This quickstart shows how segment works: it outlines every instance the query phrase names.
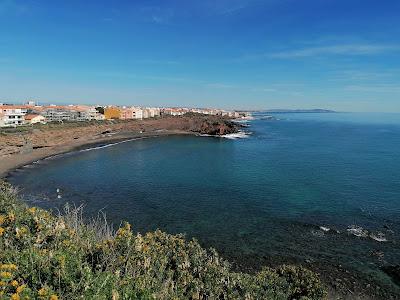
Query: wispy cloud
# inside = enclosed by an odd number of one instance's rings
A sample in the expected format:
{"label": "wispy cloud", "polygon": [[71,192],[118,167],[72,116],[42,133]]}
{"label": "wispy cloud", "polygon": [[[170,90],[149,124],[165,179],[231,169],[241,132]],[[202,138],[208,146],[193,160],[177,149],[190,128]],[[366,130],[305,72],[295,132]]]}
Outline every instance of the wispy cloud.
{"label": "wispy cloud", "polygon": [[[170,24],[181,18],[191,18],[200,16],[215,17],[233,16],[252,6],[256,3],[262,1],[258,0],[205,0],[201,1],[184,1],[178,6],[173,5],[163,2],[159,5],[153,6],[144,6],[137,8],[140,13],[139,18],[144,19],[149,22],[162,25]],[[270,2],[274,2],[278,0],[267,0]]]}
{"label": "wispy cloud", "polygon": [[380,70],[374,71],[352,70],[341,70],[343,71],[338,71],[334,73],[332,78],[329,80],[334,81],[342,81],[365,82],[369,82],[373,81],[373,82],[392,79],[400,74],[397,70]]}
{"label": "wispy cloud", "polygon": [[212,0],[214,1],[209,1],[209,8],[212,13],[212,14],[221,15],[231,15],[236,14],[245,9],[254,3],[254,0],[216,0],[218,1]]}
{"label": "wispy cloud", "polygon": [[400,46],[394,45],[384,45],[362,44],[346,44],[342,45],[335,45],[312,47],[292,50],[266,54],[265,56],[272,58],[299,58],[316,56],[329,55],[374,55],[389,52],[398,51],[400,50]]}
{"label": "wispy cloud", "polygon": [[151,6],[146,6],[139,9],[141,10],[141,14],[146,17],[148,21],[158,24],[170,24],[175,15],[175,11],[171,7]]}
{"label": "wispy cloud", "polygon": [[362,56],[375,55],[387,53],[400,52],[400,45],[390,45],[368,44],[337,44],[335,45],[317,46],[287,50],[275,52],[268,52],[259,54],[245,55],[235,60],[235,62],[243,62],[261,59],[295,59],[313,57],[334,56]]}
{"label": "wispy cloud", "polygon": [[374,85],[349,85],[345,87],[345,91],[356,92],[377,93],[400,93],[400,84],[378,84]]}

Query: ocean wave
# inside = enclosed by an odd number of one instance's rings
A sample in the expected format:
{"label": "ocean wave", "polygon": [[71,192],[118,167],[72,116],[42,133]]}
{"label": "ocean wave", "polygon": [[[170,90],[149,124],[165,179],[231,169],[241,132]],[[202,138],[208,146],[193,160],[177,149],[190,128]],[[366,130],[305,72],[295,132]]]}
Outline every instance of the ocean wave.
{"label": "ocean wave", "polygon": [[371,233],[370,232],[369,237],[372,239],[379,242],[386,242],[388,241],[385,235],[381,232],[377,232],[375,233]]}
{"label": "ocean wave", "polygon": [[235,123],[244,124],[250,123],[249,122],[256,119],[254,118],[250,120],[249,119],[239,120],[231,120]]}
{"label": "ocean wave", "polygon": [[385,234],[379,231],[373,232],[368,231],[368,230],[363,228],[363,227],[355,225],[351,225],[347,228],[347,232],[355,236],[365,238],[369,238],[376,241],[381,242],[387,242],[388,240]]}
{"label": "ocean wave", "polygon": [[222,138],[231,139],[241,139],[250,138],[248,137],[252,134],[248,132],[237,132],[239,133],[234,133],[221,136]]}
{"label": "ocean wave", "polygon": [[242,139],[249,138],[249,136],[253,133],[249,132],[240,131],[236,133],[227,134],[223,135],[216,135],[202,134],[198,134],[198,136],[205,137],[223,138],[227,139],[231,139],[233,140],[238,139]]}
{"label": "ocean wave", "polygon": [[140,137],[138,138],[134,138],[117,142],[113,143],[104,144],[97,146],[84,149],[76,151],[77,152],[84,152],[101,149],[106,148],[117,145],[133,141],[138,140],[145,139],[145,137]]}
{"label": "ocean wave", "polygon": [[329,232],[331,229],[327,227],[323,226],[319,226],[320,229],[325,232]]}
{"label": "ocean wave", "polygon": [[363,227],[355,225],[351,225],[347,228],[347,232],[354,235],[354,236],[361,237],[368,237],[368,230],[365,230]]}

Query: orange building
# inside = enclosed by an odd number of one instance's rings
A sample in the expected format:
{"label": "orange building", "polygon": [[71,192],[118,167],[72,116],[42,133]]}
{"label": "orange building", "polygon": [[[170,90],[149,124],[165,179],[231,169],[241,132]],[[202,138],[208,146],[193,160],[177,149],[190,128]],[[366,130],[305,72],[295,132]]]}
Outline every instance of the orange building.
{"label": "orange building", "polygon": [[108,107],[104,109],[104,113],[105,119],[120,119],[121,117],[121,110],[119,108],[115,107]]}

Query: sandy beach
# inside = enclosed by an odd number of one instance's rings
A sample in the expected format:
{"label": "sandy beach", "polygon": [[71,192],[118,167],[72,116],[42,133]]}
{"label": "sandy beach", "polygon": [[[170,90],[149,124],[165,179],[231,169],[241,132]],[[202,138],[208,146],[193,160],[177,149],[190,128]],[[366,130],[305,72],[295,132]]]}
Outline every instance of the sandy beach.
{"label": "sandy beach", "polygon": [[177,130],[169,130],[171,131],[157,132],[150,132],[141,134],[135,133],[121,133],[93,139],[81,139],[50,147],[35,149],[27,153],[18,153],[5,158],[0,158],[0,178],[5,178],[9,172],[18,168],[49,157],[82,149],[92,147],[99,144],[107,144],[131,139],[152,137],[182,134],[195,134]]}
{"label": "sandy beach", "polygon": [[50,124],[31,127],[23,130],[7,131],[2,131],[0,135],[0,178],[6,177],[9,172],[15,169],[39,160],[52,156],[94,146],[100,144],[110,143],[137,138],[152,137],[169,135],[200,134],[208,134],[215,135],[231,133],[237,131],[237,126],[228,120],[220,117],[188,116],[184,117],[171,117],[158,119],[125,121],[115,121],[91,123]]}

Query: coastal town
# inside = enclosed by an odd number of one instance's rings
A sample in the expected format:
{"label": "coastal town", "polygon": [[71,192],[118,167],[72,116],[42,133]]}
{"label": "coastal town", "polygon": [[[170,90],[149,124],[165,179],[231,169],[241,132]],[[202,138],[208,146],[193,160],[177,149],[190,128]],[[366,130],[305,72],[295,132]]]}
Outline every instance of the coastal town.
{"label": "coastal town", "polygon": [[0,177],[6,175],[8,171],[13,169],[47,157],[83,148],[135,139],[174,135],[193,135],[216,136],[220,137],[239,134],[244,124],[237,122],[251,117],[247,112],[230,111],[218,109],[149,107],[111,105],[107,106],[73,105],[39,105],[32,100],[21,104],[0,103]]}
{"label": "coastal town", "polygon": [[112,105],[106,106],[96,105],[92,106],[86,105],[39,105],[34,101],[28,101],[21,105],[13,104],[0,103],[0,127],[13,127],[24,126],[41,123],[42,124],[53,122],[72,122],[93,121],[116,120],[140,120],[165,116],[182,116],[188,113],[195,113],[205,115],[228,117],[234,119],[248,116],[247,112],[230,111],[218,109],[205,108],[172,108],[129,106],[118,106]]}

